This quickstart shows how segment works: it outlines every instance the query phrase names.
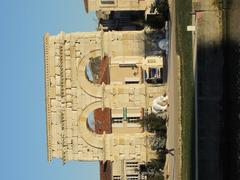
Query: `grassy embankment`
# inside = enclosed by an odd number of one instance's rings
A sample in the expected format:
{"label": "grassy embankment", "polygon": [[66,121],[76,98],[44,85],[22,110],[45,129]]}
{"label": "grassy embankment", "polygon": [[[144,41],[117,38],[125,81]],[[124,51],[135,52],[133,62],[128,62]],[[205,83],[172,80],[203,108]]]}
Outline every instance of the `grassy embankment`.
{"label": "grassy embankment", "polygon": [[189,14],[192,10],[192,0],[176,0],[176,23],[177,45],[177,52],[180,56],[181,66],[181,93],[182,99],[181,106],[182,136],[182,173],[181,171],[182,180],[194,180],[194,139],[195,141],[194,134],[195,136],[194,129],[194,99],[193,64],[192,39],[192,33],[187,31],[187,25],[190,25],[193,17]]}

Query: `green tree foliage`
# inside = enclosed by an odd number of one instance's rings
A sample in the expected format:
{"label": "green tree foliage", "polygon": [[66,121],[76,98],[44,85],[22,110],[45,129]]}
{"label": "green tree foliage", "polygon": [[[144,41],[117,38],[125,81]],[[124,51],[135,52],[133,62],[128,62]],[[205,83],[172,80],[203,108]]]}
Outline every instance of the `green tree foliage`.
{"label": "green tree foliage", "polygon": [[158,29],[160,29],[164,27],[165,23],[165,21],[168,21],[169,19],[169,8],[168,1],[166,0],[156,0],[154,4],[152,6],[150,12],[153,13],[148,15],[148,19],[146,23],[148,25],[153,28]]}
{"label": "green tree foliage", "polygon": [[161,15],[162,15],[165,20],[169,20],[169,8],[168,1],[166,0],[156,0],[155,9],[156,7],[157,12]]}
{"label": "green tree foliage", "polygon": [[148,115],[143,117],[142,123],[141,121],[143,127],[145,127],[147,131],[151,132],[155,132],[155,133],[160,135],[161,136],[166,137],[166,130],[167,132],[166,125],[166,120],[156,116],[156,115],[152,113]]}
{"label": "green tree foliage", "polygon": [[145,173],[148,177],[148,180],[164,180],[163,171],[165,164],[166,159],[166,155],[168,152],[166,148],[166,137],[167,131],[166,124],[166,120],[159,117],[152,113],[151,114],[144,116],[141,122],[142,125],[146,130],[155,134],[152,141],[152,149],[156,151],[158,157],[157,159],[153,159],[149,162],[146,165]]}
{"label": "green tree foliage", "polygon": [[163,169],[165,162],[163,164],[163,161],[159,161],[159,159],[153,159],[152,161],[147,163],[146,166],[146,171],[148,178],[148,180],[151,179],[149,180],[153,179],[151,180],[159,179],[157,180],[161,179],[164,179],[163,173]]}

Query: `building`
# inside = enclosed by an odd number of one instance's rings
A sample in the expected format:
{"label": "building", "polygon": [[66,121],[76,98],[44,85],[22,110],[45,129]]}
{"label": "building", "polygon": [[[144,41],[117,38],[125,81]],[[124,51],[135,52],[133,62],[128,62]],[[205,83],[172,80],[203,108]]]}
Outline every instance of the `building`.
{"label": "building", "polygon": [[[57,158],[63,159],[64,163],[70,160],[99,160],[100,164],[100,172],[101,180],[119,180],[132,179],[145,180],[146,178],[140,174],[140,167],[147,162],[156,157],[155,152],[151,150],[151,139],[153,135],[144,131],[140,124],[140,122],[145,113],[151,111],[152,103],[155,98],[161,95],[165,94],[164,76],[164,59],[159,53],[155,40],[158,39],[159,33],[155,36],[156,31],[145,32],[143,23],[152,10],[154,0],[84,0],[86,11],[95,11],[99,20],[98,32],[74,33],[61,33],[55,36],[45,35],[44,41],[45,53],[46,104],[47,118],[48,159]],[[94,115],[94,132],[87,123],[87,118],[92,111]],[[88,68],[93,72],[93,81],[88,76]]]}
{"label": "building", "polygon": [[99,21],[98,30],[109,31],[113,30],[118,31],[143,30],[146,23],[154,27],[163,28],[164,21],[161,15],[157,12],[156,7],[156,0],[86,0],[84,1],[86,12],[95,11]]}
{"label": "building", "polygon": [[[135,178],[139,177],[135,170],[142,164],[147,162],[156,157],[155,152],[151,150],[151,142],[152,134],[144,131],[140,126],[138,122],[143,113],[143,109],[151,109],[153,99],[166,92],[162,79],[161,69],[163,68],[163,60],[161,56],[145,57],[145,40],[144,31],[121,31],[117,32],[113,31],[108,32],[98,31],[99,32],[75,33],[61,33],[55,36],[46,34],[44,39],[45,67],[46,97],[47,127],[48,157],[50,162],[53,158],[59,158],[63,159],[64,163],[71,160],[98,160],[102,162],[104,167],[104,162],[111,162],[107,169],[112,166],[112,175],[113,179]],[[110,77],[108,83],[95,83],[88,80],[86,73],[86,68],[93,59],[99,59],[103,60],[107,58],[109,62],[108,65]],[[87,119],[89,114],[99,108],[102,109],[108,108],[107,113],[111,112],[111,129],[107,133],[102,130],[97,133],[90,130],[87,124]],[[104,73],[100,75],[99,82],[105,76]],[[105,68],[103,64],[102,69]]]}
{"label": "building", "polygon": [[114,11],[144,11],[151,7],[151,6],[154,1],[155,0],[84,0],[84,1],[86,12],[93,11],[99,11],[99,10],[107,12]]}
{"label": "building", "polygon": [[114,11],[108,12],[98,11],[97,10],[96,15],[99,20],[98,28],[99,30],[108,31],[114,30],[117,31],[124,31],[139,30],[143,30],[144,28],[145,12],[143,11]]}

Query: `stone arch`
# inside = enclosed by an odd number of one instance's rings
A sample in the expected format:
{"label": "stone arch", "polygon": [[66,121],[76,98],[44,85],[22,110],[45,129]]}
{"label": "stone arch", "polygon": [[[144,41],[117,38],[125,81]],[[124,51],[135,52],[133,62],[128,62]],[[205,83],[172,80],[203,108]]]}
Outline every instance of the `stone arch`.
{"label": "stone arch", "polygon": [[103,89],[102,85],[98,84],[95,84],[89,81],[86,76],[86,67],[89,63],[91,57],[96,57],[97,55],[101,55],[101,53],[100,49],[96,49],[96,50],[91,51],[84,56],[80,61],[78,64],[77,73],[78,71],[77,77],[78,75],[78,84],[79,86],[84,92],[93,97],[102,98],[103,96]]}
{"label": "stone arch", "polygon": [[95,133],[95,132],[90,131],[88,127],[87,126],[86,121],[88,117],[88,114],[98,108],[102,107],[102,102],[100,101],[96,101],[98,102],[94,102],[85,107],[83,111],[80,113],[79,122],[79,131],[80,135],[87,144],[95,148],[102,149],[104,148],[104,135],[100,135]]}

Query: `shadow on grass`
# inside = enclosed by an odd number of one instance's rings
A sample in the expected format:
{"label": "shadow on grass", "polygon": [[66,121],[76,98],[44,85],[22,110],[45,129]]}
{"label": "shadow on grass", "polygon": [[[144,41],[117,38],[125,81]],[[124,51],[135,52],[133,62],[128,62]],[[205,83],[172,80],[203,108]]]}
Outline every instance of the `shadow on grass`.
{"label": "shadow on grass", "polygon": [[193,180],[195,177],[195,167],[194,169],[195,162],[194,153],[195,141],[194,134],[195,136],[194,123],[194,97],[193,64],[192,39],[191,33],[187,32],[186,29],[187,25],[191,24],[192,17],[191,17],[190,13],[192,10],[192,0],[179,0],[175,2],[176,20],[177,48],[177,52],[180,56],[181,66],[181,92],[182,102],[181,106],[182,112],[181,110],[182,132],[182,170],[181,175],[183,180]]}

